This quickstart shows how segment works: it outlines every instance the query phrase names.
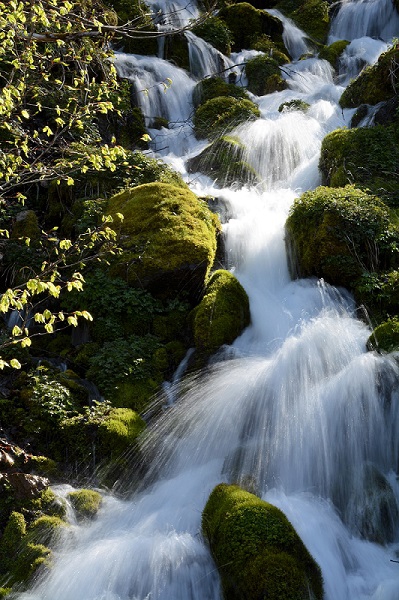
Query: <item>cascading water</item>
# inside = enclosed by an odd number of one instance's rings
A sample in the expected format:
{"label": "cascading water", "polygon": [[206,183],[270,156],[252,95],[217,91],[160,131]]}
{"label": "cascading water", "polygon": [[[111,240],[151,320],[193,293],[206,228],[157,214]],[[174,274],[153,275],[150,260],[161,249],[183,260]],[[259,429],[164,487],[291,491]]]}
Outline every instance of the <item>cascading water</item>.
{"label": "cascading water", "polygon": [[[329,65],[314,58],[286,65],[285,74],[290,89],[258,99],[263,118],[234,132],[249,146],[246,158],[264,179],[257,189],[217,189],[199,173],[192,187],[201,194],[212,193],[226,207],[225,240],[227,264],[249,292],[252,322],[226,354],[221,353],[207,372],[176,383],[173,396],[179,400],[155,422],[143,443],[143,458],[149,467],[139,489],[129,502],[108,497],[97,521],[88,527],[74,527],[68,543],[60,549],[51,573],[32,590],[17,597],[30,600],[220,600],[221,592],[216,568],[200,535],[201,511],[212,488],[221,481],[250,483],[260,496],[282,508],[323,570],[325,600],[396,600],[399,596],[399,567],[391,561],[398,549],[399,486],[396,480],[399,446],[399,369],[394,359],[366,352],[367,326],[355,318],[356,312],[350,295],[315,280],[290,281],[284,245],[284,224],[291,203],[300,192],[318,185],[317,161],[322,138],[328,131],[348,123],[336,103],[343,88],[335,86]],[[174,67],[171,88],[165,93],[165,103],[157,103],[156,80],[136,88],[147,88],[151,102],[142,105],[147,115],[187,119],[190,112],[189,96],[196,81]],[[139,80],[149,66],[162,82],[169,73],[160,59],[117,55],[117,66],[125,76]],[[186,148],[165,158],[184,172],[183,153],[197,154],[200,149],[190,131],[186,130]],[[298,97],[312,105],[307,113],[277,111],[280,104]],[[342,39],[346,24],[341,10],[333,27],[334,35]],[[376,3],[368,2],[347,3],[369,14]],[[356,30],[358,37],[371,32]],[[385,541],[384,546],[368,540]]]}

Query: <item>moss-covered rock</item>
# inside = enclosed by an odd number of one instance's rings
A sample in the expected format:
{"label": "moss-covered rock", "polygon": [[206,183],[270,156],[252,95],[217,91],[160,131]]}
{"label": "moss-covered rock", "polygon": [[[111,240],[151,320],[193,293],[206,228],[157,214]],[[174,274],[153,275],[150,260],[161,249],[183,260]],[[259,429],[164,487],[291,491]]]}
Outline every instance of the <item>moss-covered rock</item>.
{"label": "moss-covered rock", "polygon": [[268,600],[307,600],[311,597],[320,600],[323,596],[323,584],[320,569],[305,547],[289,521],[279,509],[234,485],[220,484],[213,490],[203,511],[202,520],[203,533],[208,541],[221,576],[224,596],[225,600],[242,600],[246,598]]}
{"label": "moss-covered rock", "polygon": [[57,516],[43,515],[34,521],[29,528],[29,536],[32,540],[32,542],[39,542],[50,548],[54,547],[61,538],[63,532],[69,527],[66,521]]}
{"label": "moss-covered rock", "polygon": [[194,89],[193,94],[193,101],[195,106],[197,107],[211,99],[225,96],[229,96],[238,99],[249,99],[246,91],[242,88],[233,84],[226,83],[221,77],[209,77],[199,82]]}
{"label": "moss-covered rock", "polygon": [[374,350],[374,349],[385,352],[393,352],[399,350],[399,317],[395,316],[380,324],[374,329],[368,340],[367,345],[370,350]]}
{"label": "moss-covered rock", "polygon": [[68,493],[67,497],[73,506],[79,520],[93,519],[97,514],[103,501],[100,493],[94,490],[86,489],[83,489]]}
{"label": "moss-covered rock", "polygon": [[322,175],[322,184],[336,187],[340,187],[350,183],[366,187],[392,206],[399,206],[399,128],[395,125],[353,129],[338,129],[327,135],[323,140],[319,165]]}
{"label": "moss-covered rock", "polygon": [[287,83],[282,77],[278,62],[272,57],[265,55],[260,55],[247,61],[245,67],[245,69],[248,81],[248,89],[253,93],[260,96],[277,91],[281,91],[287,88]]}
{"label": "moss-covered rock", "polygon": [[355,282],[364,270],[372,270],[378,263],[378,246],[389,225],[389,212],[386,206],[377,198],[352,186],[341,188],[320,187],[304,194],[294,202],[286,223],[287,244],[297,272],[301,276],[312,276],[323,277],[330,283],[353,289]]}
{"label": "moss-covered rock", "polygon": [[210,144],[201,153],[187,161],[187,169],[189,173],[201,172],[216,180],[220,186],[239,184],[243,185],[248,184],[252,185],[257,183],[261,180],[252,167],[244,160],[245,146],[241,143],[239,139],[232,136],[223,136]]}
{"label": "moss-covered rock", "polygon": [[357,78],[352,81],[347,87],[340,98],[340,105],[344,108],[354,108],[362,104],[368,104],[373,105],[391,98],[397,93],[394,82],[391,75],[392,70],[399,59],[399,49],[395,46],[380,56],[378,61],[373,65],[366,67]]}
{"label": "moss-covered rock", "polygon": [[225,6],[219,13],[219,17],[224,21],[231,32],[234,40],[232,50],[240,52],[242,49],[251,48],[253,42],[263,34],[270,36],[273,41],[278,42],[282,45],[282,37],[283,27],[281,21],[262,10],[257,9],[247,2],[241,2]]}
{"label": "moss-covered rock", "polygon": [[218,136],[225,134],[232,130],[240,124],[260,117],[260,112],[257,106],[249,100],[244,99],[242,100],[228,96],[214,98],[199,106],[194,115],[194,127],[195,133],[198,138],[205,138],[214,139]]}
{"label": "moss-covered rock", "polygon": [[194,26],[192,30],[194,34],[200,37],[210,44],[225,55],[230,57],[232,38],[232,33],[222,19],[216,16],[209,16],[204,22]]}
{"label": "moss-covered rock", "polygon": [[322,44],[326,42],[330,24],[329,9],[329,3],[325,0],[282,0],[276,5],[284,14],[293,20],[297,25],[301,29],[315,41]]}
{"label": "moss-covered rock", "polygon": [[287,101],[281,104],[278,109],[279,112],[287,112],[298,111],[307,112],[310,106],[308,103],[300,99],[292,99],[294,100]]}
{"label": "moss-covered rock", "polygon": [[41,230],[39,224],[38,218],[36,214],[33,210],[23,210],[17,214],[15,221],[12,228],[11,235],[12,238],[21,238],[33,240],[39,239],[41,235]]}
{"label": "moss-covered rock", "polygon": [[146,425],[143,419],[133,410],[126,408],[113,408],[105,420],[100,425],[98,431],[98,442],[101,455],[105,456],[120,455],[130,447],[136,440],[139,435],[144,429]]}
{"label": "moss-covered rock", "polygon": [[334,69],[337,69],[338,67],[339,60],[343,52],[350,42],[346,40],[339,40],[334,42],[328,46],[323,47],[319,53],[319,58],[326,60],[331,64]]}
{"label": "moss-covered rock", "polygon": [[260,51],[266,54],[272,58],[280,65],[282,65],[290,62],[290,59],[287,53],[281,50],[279,45],[272,41],[269,35],[262,34],[253,42],[252,49]]}
{"label": "moss-covered rock", "polygon": [[165,36],[164,53],[164,58],[169,61],[173,63],[179,67],[184,69],[189,70],[190,65],[188,43],[187,39],[184,34],[175,34],[174,36]]}
{"label": "moss-covered rock", "polygon": [[173,298],[185,291],[193,298],[197,298],[204,286],[215,257],[217,233],[220,227],[217,217],[211,213],[206,204],[190,191],[167,184],[155,183],[140,186],[125,191],[111,198],[108,205],[108,211],[118,221],[117,213],[123,214],[124,218],[120,225],[118,239],[124,253],[113,263],[111,272],[113,276],[120,276],[132,285],[143,287],[159,296]]}
{"label": "moss-covered rock", "polygon": [[244,289],[233,274],[224,270],[219,270],[214,272],[208,284],[203,298],[193,312],[193,334],[195,345],[201,356],[210,356],[224,344],[231,344],[234,340],[250,322],[249,299]]}

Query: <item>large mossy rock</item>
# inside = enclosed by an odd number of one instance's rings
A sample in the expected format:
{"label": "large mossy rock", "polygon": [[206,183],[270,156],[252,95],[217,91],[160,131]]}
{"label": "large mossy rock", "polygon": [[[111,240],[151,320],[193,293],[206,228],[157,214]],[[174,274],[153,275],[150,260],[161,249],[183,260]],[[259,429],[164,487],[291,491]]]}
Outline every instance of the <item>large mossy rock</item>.
{"label": "large mossy rock", "polygon": [[391,206],[399,206],[399,127],[394,125],[364,128],[348,129],[338,129],[327,135],[323,140],[319,165],[322,175],[322,184],[334,187],[340,187],[350,183],[366,187],[379,196]]}
{"label": "large mossy rock", "polygon": [[329,3],[325,0],[282,0],[277,4],[277,8],[281,10],[284,14],[293,20],[299,28],[303,30],[306,34],[316,42],[324,44],[327,38],[330,24],[329,9]]}
{"label": "large mossy rock", "polygon": [[245,69],[248,81],[248,89],[253,93],[260,96],[277,91],[281,91],[287,88],[287,83],[282,77],[278,62],[272,57],[265,55],[260,55],[247,61],[245,67]]}
{"label": "large mossy rock", "polygon": [[231,131],[240,124],[260,117],[260,112],[257,106],[249,100],[245,99],[238,99],[228,96],[224,97],[217,97],[209,100],[199,106],[194,115],[194,129],[198,139],[205,138],[214,139]]}
{"label": "large mossy rock", "polygon": [[211,99],[226,96],[232,97],[238,99],[245,99],[249,100],[249,97],[244,89],[234,84],[226,83],[221,77],[209,77],[199,82],[194,89],[193,94],[193,101],[195,106],[197,107]]}
{"label": "large mossy rock", "polygon": [[320,187],[305,193],[294,202],[286,223],[286,239],[294,267],[300,276],[315,276],[325,278],[329,283],[353,289],[356,280],[364,270],[375,270],[378,260],[379,248],[382,244],[381,239],[388,229],[389,223],[389,212],[386,206],[377,198],[352,186],[341,188]]}
{"label": "large mossy rock", "polygon": [[379,324],[373,331],[368,340],[367,345],[370,350],[376,350],[384,352],[395,352],[399,350],[399,317],[394,317],[384,322]]}
{"label": "large mossy rock", "polygon": [[319,53],[319,58],[323,59],[328,61],[334,69],[338,69],[339,64],[339,60],[343,52],[350,42],[346,40],[339,40],[321,49]]}
{"label": "large mossy rock", "polygon": [[221,576],[224,600],[308,600],[312,598],[319,600],[323,599],[323,584],[320,569],[306,548],[291,524],[279,509],[234,485],[220,484],[212,492],[202,514],[202,528],[211,550]]}
{"label": "large mossy rock", "polygon": [[223,20],[216,16],[210,16],[203,22],[193,27],[192,32],[199,37],[200,37],[210,44],[226,56],[230,56],[232,39],[232,34]]}
{"label": "large mossy rock", "polygon": [[253,168],[244,159],[245,151],[245,147],[239,139],[232,136],[223,136],[213,142],[200,153],[187,161],[187,169],[189,173],[201,172],[215,180],[222,187],[235,184],[242,185],[248,184],[253,185],[260,182],[260,179]]}
{"label": "large mossy rock", "polygon": [[233,43],[232,49],[239,52],[244,49],[251,48],[254,41],[263,34],[270,36],[272,40],[282,44],[282,40],[283,26],[280,20],[270,15],[266,12],[255,8],[250,4],[246,2],[241,2],[236,4],[232,4],[223,8],[219,13],[219,17],[225,22],[228,28],[232,33],[234,42]]}
{"label": "large mossy rock", "polygon": [[215,352],[224,344],[231,344],[234,340],[250,322],[250,314],[248,297],[244,289],[234,275],[228,271],[220,270],[214,272],[207,286],[204,297],[193,312],[193,335],[195,345],[201,356],[209,356]]}
{"label": "large mossy rock", "polygon": [[189,190],[178,188],[170,184],[152,183],[129,189],[111,198],[108,204],[108,211],[117,220],[117,213],[123,214],[124,218],[120,225],[118,239],[123,251],[111,268],[112,275],[121,277],[133,286],[142,287],[164,298],[174,298],[185,291],[191,299],[199,298],[214,260],[216,251],[216,238],[220,227],[218,219],[209,209],[206,203]]}
{"label": "large mossy rock", "polygon": [[399,59],[399,49],[395,46],[380,56],[376,64],[366,67],[355,80],[350,83],[343,93],[340,99],[340,105],[344,108],[355,108],[362,104],[367,104],[374,105],[379,102],[388,100],[398,93],[395,88],[396,80],[392,77]]}

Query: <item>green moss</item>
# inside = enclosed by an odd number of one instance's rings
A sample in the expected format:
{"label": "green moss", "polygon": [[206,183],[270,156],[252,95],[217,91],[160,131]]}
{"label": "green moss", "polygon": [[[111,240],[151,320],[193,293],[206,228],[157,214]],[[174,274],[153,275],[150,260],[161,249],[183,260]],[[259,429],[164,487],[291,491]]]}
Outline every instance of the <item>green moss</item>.
{"label": "green moss", "polygon": [[130,284],[145,288],[159,296],[176,298],[183,290],[194,297],[201,291],[214,260],[216,249],[216,235],[219,229],[219,223],[217,217],[211,213],[206,204],[187,189],[183,189],[167,184],[156,183],[139,186],[121,193],[110,199],[107,210],[117,219],[116,214],[121,213],[125,216],[120,226],[118,240],[123,249],[123,253],[112,266],[112,276],[120,276]]}
{"label": "green moss", "polygon": [[319,58],[326,60],[331,64],[334,69],[338,68],[339,59],[345,49],[350,42],[345,40],[339,40],[327,46],[324,46],[319,53]]}
{"label": "green moss", "polygon": [[209,543],[221,576],[224,597],[233,600],[244,598],[266,598],[270,600],[306,600],[311,596],[320,600],[323,596],[323,587],[320,569],[303,544],[288,520],[279,509],[234,485],[220,484],[212,492],[204,509],[202,517],[202,529]]}
{"label": "green moss", "polygon": [[24,210],[17,214],[16,219],[12,228],[11,237],[14,238],[28,238],[31,240],[35,240],[40,238],[41,234],[41,228],[40,228],[37,216],[33,210]]}
{"label": "green moss", "polygon": [[394,124],[387,126],[377,126],[368,128],[348,129],[338,129],[327,135],[323,140],[319,165],[322,175],[323,184],[341,188],[347,183],[353,183],[359,186],[365,186],[392,206],[399,205],[399,128]]}
{"label": "green moss", "polygon": [[373,270],[378,261],[378,246],[389,225],[389,212],[386,206],[377,198],[352,186],[341,188],[320,187],[304,194],[294,202],[286,223],[287,243],[292,255],[297,261],[298,272],[300,276],[313,276],[322,277],[334,285],[340,285],[353,289],[355,282],[365,269]]}
{"label": "green moss", "polygon": [[118,455],[125,451],[135,442],[137,437],[145,429],[145,423],[139,415],[131,409],[125,408],[114,408],[103,422],[99,425],[98,436],[99,443],[102,455]]}
{"label": "green moss", "polygon": [[281,10],[284,14],[290,18],[311,38],[315,41],[322,44],[326,41],[328,34],[330,22],[329,13],[329,5],[327,1],[323,0],[283,0],[277,4],[277,8]]}
{"label": "green moss", "polygon": [[241,143],[239,139],[232,136],[223,136],[213,142],[208,146],[198,155],[188,160],[186,165],[189,173],[194,173],[199,171],[214,179],[221,186],[236,184],[255,184],[260,182],[260,178],[249,164],[244,160],[245,150],[245,146]]}
{"label": "green moss", "polygon": [[203,104],[209,100],[215,98],[226,96],[232,97],[238,99],[249,99],[246,91],[242,88],[233,84],[226,83],[221,77],[209,77],[199,82],[194,89],[193,96],[194,105],[197,106]]}
{"label": "green moss", "polygon": [[279,112],[283,112],[300,111],[305,112],[309,109],[310,105],[304,101],[299,99],[295,99],[288,101],[281,104],[278,109]]}
{"label": "green moss", "polygon": [[52,547],[60,538],[63,530],[69,526],[64,520],[57,516],[44,515],[35,520],[29,528],[29,536],[32,541],[36,542],[38,541],[46,546]]}
{"label": "green moss", "polygon": [[198,138],[205,138],[214,139],[218,136],[225,134],[232,130],[240,124],[260,117],[260,112],[257,106],[249,100],[244,99],[242,100],[231,97],[218,97],[210,100],[199,106],[194,115],[194,127],[195,133]]}
{"label": "green moss", "polygon": [[399,58],[399,49],[395,46],[380,56],[376,64],[367,67],[362,71],[358,77],[349,84],[343,93],[340,99],[340,105],[344,108],[354,108],[362,104],[367,104],[374,105],[382,101],[390,99],[397,93],[395,86],[392,81],[391,72]]}
{"label": "green moss", "polygon": [[210,44],[225,55],[230,57],[232,38],[232,34],[224,22],[218,17],[214,16],[210,16],[202,23],[195,26],[192,30],[194,34],[200,37]]}
{"label": "green moss", "polygon": [[369,349],[376,349],[385,352],[399,351],[399,317],[396,316],[378,325],[373,331],[368,340],[367,345]]}
{"label": "green moss", "polygon": [[259,96],[278,91],[280,91],[287,88],[287,84],[281,76],[281,73],[278,62],[272,57],[265,55],[260,55],[247,61],[245,67],[246,73],[248,80],[248,89],[253,93]]}
{"label": "green moss", "polygon": [[15,511],[11,513],[0,540],[0,569],[2,574],[8,573],[21,547],[22,541],[26,534],[26,522],[23,514]]}
{"label": "green moss", "polygon": [[94,490],[82,489],[81,490],[70,492],[67,496],[80,520],[93,519],[97,515],[102,503],[102,495]]}
{"label": "green moss", "polygon": [[200,354],[208,356],[212,354],[224,344],[231,344],[234,340],[250,322],[249,302],[246,292],[236,278],[229,271],[219,270],[214,272],[208,284],[203,298],[198,306],[194,309],[193,318],[193,334],[195,345]]}
{"label": "green moss", "polygon": [[231,32],[234,40],[232,50],[240,52],[242,49],[251,48],[253,42],[263,34],[270,36],[273,41],[282,43],[282,37],[283,27],[281,21],[265,12],[257,9],[247,2],[242,2],[229,5],[220,10],[219,17],[224,21]]}
{"label": "green moss", "polygon": [[263,52],[272,58],[280,65],[282,65],[290,62],[290,58],[286,53],[279,49],[279,47],[276,43],[272,41],[270,37],[265,34],[261,34],[252,44],[253,49]]}

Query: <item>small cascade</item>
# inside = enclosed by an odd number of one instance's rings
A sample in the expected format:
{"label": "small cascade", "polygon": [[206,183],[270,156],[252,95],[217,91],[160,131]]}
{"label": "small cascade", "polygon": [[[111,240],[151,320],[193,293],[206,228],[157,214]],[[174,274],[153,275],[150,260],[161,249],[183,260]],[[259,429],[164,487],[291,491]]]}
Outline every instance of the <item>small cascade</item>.
{"label": "small cascade", "polygon": [[392,0],[342,0],[338,11],[331,25],[329,43],[339,40],[346,40],[351,41],[366,36],[387,42],[398,35],[399,27],[399,15]]}
{"label": "small cascade", "polygon": [[181,124],[187,122],[190,116],[192,108],[191,101],[192,91],[196,82],[183,70],[166,61],[154,57],[116,53],[115,58],[115,65],[120,76],[131,81],[134,89],[135,102],[142,110],[145,117],[147,126],[151,126],[153,119],[160,116],[175,124]]}
{"label": "small cascade", "polygon": [[217,76],[226,77],[226,70],[233,66],[233,62],[226,57],[220,52],[201,38],[197,37],[192,31],[184,32],[188,42],[189,53],[190,69],[191,74],[200,79],[209,76]]}
{"label": "small cascade", "polygon": [[147,3],[152,12],[154,22],[161,31],[169,31],[172,29],[178,29],[187,26],[190,20],[199,18],[199,11],[196,3],[194,0],[186,2],[180,2],[177,0],[149,0]]}
{"label": "small cascade", "polygon": [[365,66],[374,64],[378,59],[381,53],[387,50],[388,46],[384,41],[374,39],[367,37],[363,37],[353,41],[346,47],[339,60],[339,67],[338,67],[340,83],[345,86],[354,78],[356,77]]}
{"label": "small cascade", "polygon": [[284,44],[293,60],[297,60],[302,56],[313,50],[312,46],[309,39],[304,32],[297,27],[292,20],[286,17],[277,9],[267,9],[267,12],[273,16],[277,17],[284,25],[283,38]]}

